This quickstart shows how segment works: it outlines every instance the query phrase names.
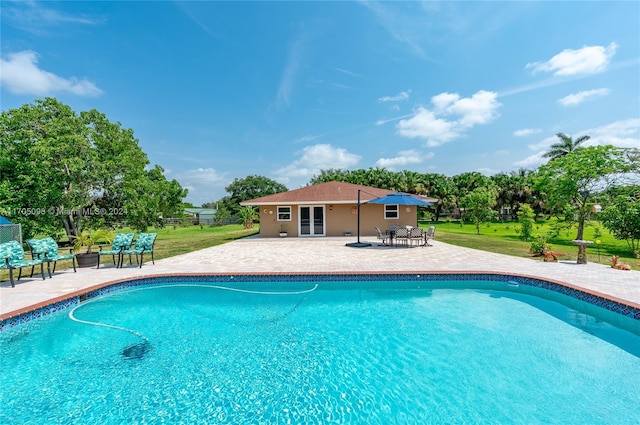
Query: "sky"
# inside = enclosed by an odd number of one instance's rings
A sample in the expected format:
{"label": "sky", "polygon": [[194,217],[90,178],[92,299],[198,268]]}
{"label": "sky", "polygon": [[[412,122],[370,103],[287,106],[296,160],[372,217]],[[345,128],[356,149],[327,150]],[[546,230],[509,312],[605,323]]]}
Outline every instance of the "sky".
{"label": "sky", "polygon": [[132,130],[152,163],[163,167],[167,178],[177,180],[190,191],[186,200],[197,206],[227,196],[225,189],[234,179],[258,174],[283,183],[289,190],[301,187],[322,170],[381,168],[448,175],[477,171],[487,175],[536,168],[546,161],[542,156],[561,132],[575,138],[589,134],[589,144],[640,148],[640,1],[496,1],[448,2],[300,1],[88,2],[74,1],[3,1],[0,10],[0,101],[2,112],[50,96],[80,112],[95,109]]}

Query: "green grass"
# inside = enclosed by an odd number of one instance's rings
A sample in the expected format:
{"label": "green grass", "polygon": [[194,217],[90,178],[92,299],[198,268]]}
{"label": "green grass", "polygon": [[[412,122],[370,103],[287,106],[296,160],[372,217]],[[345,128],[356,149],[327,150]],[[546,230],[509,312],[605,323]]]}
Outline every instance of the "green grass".
{"label": "green grass", "polygon": [[199,226],[177,227],[169,226],[162,229],[151,230],[158,233],[158,235],[154,249],[155,253],[155,258],[159,259],[178,255],[222,244],[234,240],[258,233],[259,229],[257,226],[252,229],[244,230],[242,225],[229,225],[225,226],[205,226],[201,229]]}
{"label": "green grass", "polygon": [[[532,258],[528,252],[531,241],[521,241],[516,230],[520,225],[516,222],[486,223],[481,226],[479,236],[474,224],[461,224],[457,221],[445,222],[422,222],[421,226],[425,228],[431,225],[436,226],[436,239],[449,244],[520,257]],[[610,265],[611,256],[616,255],[620,257],[620,261],[630,264],[635,270],[640,261],[634,258],[626,242],[617,240],[603,227],[594,222],[585,228],[584,239],[593,241],[600,240],[600,244],[592,244],[587,249],[588,261]],[[546,236],[552,250],[566,254],[560,257],[561,260],[576,260],[578,248],[571,241],[575,239],[577,232],[576,227],[561,231],[558,237],[552,238],[548,236],[553,222],[539,222],[534,225],[533,236]],[[600,228],[601,234],[597,239],[594,234],[596,226]]]}
{"label": "green grass", "polygon": [[[489,223],[481,225],[481,234],[477,236],[475,225],[445,222],[422,222],[421,227],[436,226],[436,239],[449,244],[519,257],[532,258],[528,252],[531,242],[521,241],[516,230],[519,226],[517,222]],[[240,238],[258,233],[260,228],[244,230],[241,225],[207,226],[170,226],[160,229],[149,229],[149,232],[157,232],[158,236],[154,249],[154,259],[160,259],[170,257],[222,244]],[[611,256],[618,255],[621,261],[631,265],[634,270],[640,268],[640,259],[634,259],[625,241],[616,240],[607,230],[599,226],[602,234],[597,238],[602,242],[598,245],[594,244],[588,247],[587,252],[589,261],[610,265]],[[562,252],[561,260],[575,261],[577,257],[577,247],[570,242],[577,236],[575,227],[561,233],[557,238],[547,238],[554,251]],[[552,222],[537,222],[533,230],[534,236],[549,234]],[[585,230],[585,239],[595,241],[595,226],[588,226]],[[70,260],[58,263],[58,270],[72,267]],[[0,281],[8,280],[8,271],[4,270],[0,272]],[[111,258],[103,258],[101,262],[110,263]],[[130,229],[119,229],[123,232],[130,232]]]}
{"label": "green grass", "polygon": [[[200,226],[170,226],[160,229],[148,229],[148,232],[157,232],[158,234],[154,248],[154,259],[160,259],[174,256],[222,244],[226,242],[241,238],[258,233],[260,228],[256,227],[252,229],[244,230],[242,225],[213,226],[205,226],[201,229]],[[58,262],[56,270],[68,269],[72,267],[71,260]],[[9,279],[9,274],[7,270],[2,270],[0,273],[0,281],[4,281]],[[108,255],[107,258],[102,258],[101,263],[111,264],[112,258]],[[132,232],[132,230],[126,228],[117,230],[121,232]],[[29,268],[23,269],[23,275],[28,276]],[[64,247],[59,250],[68,254]],[[145,256],[145,262],[149,261],[149,257]],[[30,258],[26,244],[27,257]],[[37,269],[34,273],[34,277],[38,274]],[[17,272],[15,276],[17,279]]]}

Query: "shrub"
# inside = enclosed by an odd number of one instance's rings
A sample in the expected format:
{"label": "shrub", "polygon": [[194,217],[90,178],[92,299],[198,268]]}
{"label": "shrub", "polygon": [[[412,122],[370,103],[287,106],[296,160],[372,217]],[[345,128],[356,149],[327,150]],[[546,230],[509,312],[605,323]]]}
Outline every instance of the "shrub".
{"label": "shrub", "polygon": [[532,236],[532,232],[535,221],[535,214],[532,208],[527,204],[522,204],[517,214],[520,225],[518,232],[520,234],[520,238],[525,241],[530,240]]}
{"label": "shrub", "polygon": [[537,236],[532,242],[530,246],[529,250],[532,255],[543,255],[547,252],[551,251],[551,245],[547,243],[545,236]]}

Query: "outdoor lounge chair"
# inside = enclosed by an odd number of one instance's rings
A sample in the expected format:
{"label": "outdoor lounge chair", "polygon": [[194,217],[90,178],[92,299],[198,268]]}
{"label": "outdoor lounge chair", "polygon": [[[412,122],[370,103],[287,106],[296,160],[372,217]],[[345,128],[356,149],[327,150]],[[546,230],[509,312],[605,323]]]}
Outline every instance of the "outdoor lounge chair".
{"label": "outdoor lounge chair", "polygon": [[[143,257],[146,252],[151,254],[152,263],[155,264],[154,259],[154,253],[153,249],[157,235],[157,233],[140,233],[137,238],[133,249],[126,249],[121,252],[121,258],[128,254],[129,256],[130,264],[132,264],[132,260],[131,256],[134,255],[136,256],[136,261],[138,264],[138,255],[140,256],[139,261],[139,266],[141,269],[143,262]],[[122,267],[123,260],[121,260],[120,267]]]}
{"label": "outdoor lounge chair", "polygon": [[434,239],[435,233],[435,228],[434,226],[430,226],[425,233],[424,238],[424,245],[422,246],[434,246],[430,244],[429,245],[429,240]]}
{"label": "outdoor lounge chair", "polygon": [[382,243],[378,245],[380,246],[382,245],[387,246],[388,244],[389,239],[390,241],[390,235],[382,233],[379,227],[375,227],[375,229],[377,233],[377,239],[381,241],[382,241]]}
{"label": "outdoor lounge chair", "polygon": [[21,244],[16,241],[11,241],[0,244],[0,269],[8,269],[12,288],[15,287],[15,283],[13,274],[13,270],[18,269],[19,273],[17,280],[20,280],[23,267],[31,266],[31,276],[33,278],[34,266],[40,264],[42,279],[45,280],[43,264],[44,260],[40,258],[35,258],[31,260],[26,260],[24,250]]}
{"label": "outdoor lounge chair", "polygon": [[[104,255],[111,255],[113,262],[116,267],[120,267],[123,259],[122,252],[130,249],[133,242],[134,233],[119,233],[114,237],[111,249],[103,250],[103,246],[99,246],[99,250],[100,258]],[[100,266],[100,260],[98,260],[97,268],[101,267]]]}
{"label": "outdoor lounge chair", "polygon": [[[47,263],[47,269],[49,277],[51,278],[56,269],[57,261],[66,260],[71,260],[74,272],[76,272],[75,256],[73,253],[73,249],[70,248],[68,254],[60,254],[58,244],[52,237],[41,239],[30,239],[26,241],[30,248],[32,257],[33,258],[39,258]],[[51,269],[50,264],[53,263],[53,272]]]}

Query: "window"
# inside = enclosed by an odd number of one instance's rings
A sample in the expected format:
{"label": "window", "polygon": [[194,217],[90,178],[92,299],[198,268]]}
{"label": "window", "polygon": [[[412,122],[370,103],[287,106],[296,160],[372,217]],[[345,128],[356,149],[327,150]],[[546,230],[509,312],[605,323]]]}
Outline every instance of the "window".
{"label": "window", "polygon": [[291,207],[289,206],[278,206],[277,209],[277,220],[280,221],[291,221]]}
{"label": "window", "polygon": [[387,219],[396,219],[396,221],[399,217],[399,206],[397,205],[384,205],[384,218]]}

